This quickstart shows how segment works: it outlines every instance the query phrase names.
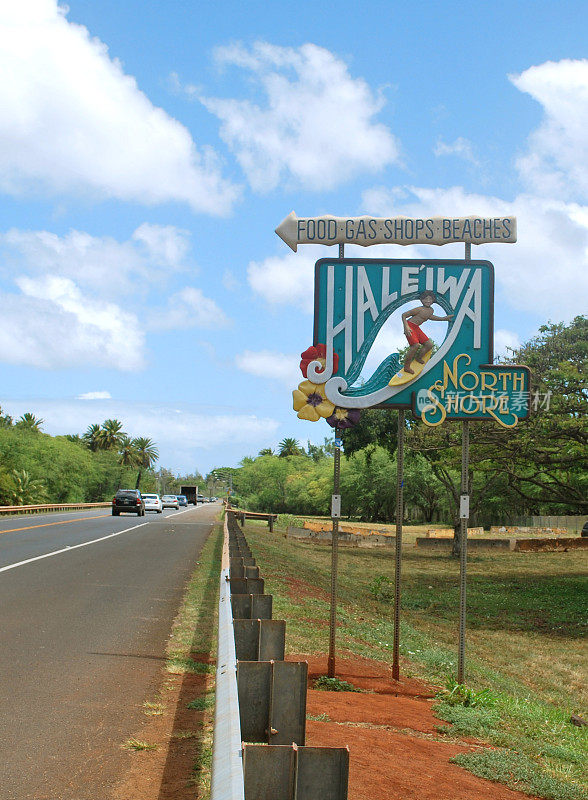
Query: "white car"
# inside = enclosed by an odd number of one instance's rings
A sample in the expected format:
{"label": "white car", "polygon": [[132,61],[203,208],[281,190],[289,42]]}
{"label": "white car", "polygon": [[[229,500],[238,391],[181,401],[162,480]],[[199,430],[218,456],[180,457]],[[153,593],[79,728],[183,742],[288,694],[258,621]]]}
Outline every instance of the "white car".
{"label": "white car", "polygon": [[145,502],[145,511],[154,511],[158,513],[162,513],[163,508],[163,504],[161,499],[158,494],[143,494],[143,498]]}
{"label": "white car", "polygon": [[173,508],[179,511],[179,503],[178,499],[176,495],[163,495],[162,500],[162,506],[165,510],[165,508]]}

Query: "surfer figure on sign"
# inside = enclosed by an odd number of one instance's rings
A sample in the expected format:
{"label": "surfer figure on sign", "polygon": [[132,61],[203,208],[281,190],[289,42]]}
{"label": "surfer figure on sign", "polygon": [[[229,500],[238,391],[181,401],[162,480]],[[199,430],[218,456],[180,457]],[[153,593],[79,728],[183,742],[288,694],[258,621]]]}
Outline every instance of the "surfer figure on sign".
{"label": "surfer figure on sign", "polygon": [[425,290],[418,295],[423,305],[406,311],[402,314],[403,328],[410,346],[405,358],[403,372],[414,376],[415,370],[410,366],[415,360],[418,373],[425,362],[430,356],[430,352],[435,342],[421,330],[420,325],[428,320],[439,321],[449,321],[454,315],[436,316],[431,307],[436,300],[436,294],[431,290]]}

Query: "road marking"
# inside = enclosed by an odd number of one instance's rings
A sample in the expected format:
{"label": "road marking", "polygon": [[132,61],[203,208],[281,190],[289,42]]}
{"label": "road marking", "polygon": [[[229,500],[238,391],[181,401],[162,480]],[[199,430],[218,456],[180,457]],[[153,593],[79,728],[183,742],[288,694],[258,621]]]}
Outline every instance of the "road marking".
{"label": "road marking", "polygon": [[42,527],[58,525],[63,524],[68,524],[73,522],[82,521],[86,521],[89,519],[95,519],[107,516],[110,516],[110,514],[102,514],[92,517],[78,518],[70,520],[65,520],[56,522],[39,524],[35,525],[18,527],[14,529],[0,530],[0,534],[11,532],[17,532],[17,531],[33,529]]}
{"label": "road marking", "polygon": [[0,568],[0,573],[40,560],[62,553],[71,551],[78,548],[83,547],[118,536],[149,524],[149,522],[145,522],[127,529],[104,536],[97,539],[71,546],[68,546],[59,550],[35,557]]}

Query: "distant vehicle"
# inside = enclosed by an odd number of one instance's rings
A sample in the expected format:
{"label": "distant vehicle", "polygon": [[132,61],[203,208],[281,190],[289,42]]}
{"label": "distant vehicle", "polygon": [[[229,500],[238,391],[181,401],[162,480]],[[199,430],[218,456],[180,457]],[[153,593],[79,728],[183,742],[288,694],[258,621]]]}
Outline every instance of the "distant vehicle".
{"label": "distant vehicle", "polygon": [[198,486],[192,485],[185,485],[180,487],[180,493],[187,498],[188,503],[196,505],[197,503],[198,490]]}
{"label": "distant vehicle", "polygon": [[162,513],[163,507],[162,500],[158,494],[144,494],[143,497],[145,504],[145,511],[154,511],[158,513]]}
{"label": "distant vehicle", "polygon": [[139,516],[145,516],[145,503],[139,490],[133,489],[119,489],[116,493],[112,501],[112,516],[118,516],[121,512],[130,513],[135,513]]}
{"label": "distant vehicle", "polygon": [[199,494],[197,496],[197,502],[200,503],[204,503],[205,501],[205,499],[203,495]]}
{"label": "distant vehicle", "polygon": [[185,507],[189,506],[188,505],[188,500],[186,496],[184,495],[177,495],[177,498],[180,506]]}
{"label": "distant vehicle", "polygon": [[177,510],[179,509],[179,503],[177,495],[163,495],[162,500],[162,505],[163,509],[168,508],[173,508]]}
{"label": "distant vehicle", "polygon": [[584,537],[588,537],[588,521],[586,521],[583,526],[581,533],[581,536]]}

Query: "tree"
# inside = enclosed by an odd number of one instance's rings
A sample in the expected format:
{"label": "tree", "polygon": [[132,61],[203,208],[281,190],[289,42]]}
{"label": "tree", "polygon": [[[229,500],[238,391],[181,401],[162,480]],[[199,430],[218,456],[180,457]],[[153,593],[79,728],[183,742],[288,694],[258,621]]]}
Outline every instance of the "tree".
{"label": "tree", "polygon": [[159,457],[159,453],[155,443],[149,438],[143,437],[139,437],[132,440],[132,445],[135,451],[136,457],[136,463],[139,467],[135,489],[139,489],[143,470],[150,469],[155,463]]}
{"label": "tree", "polygon": [[138,465],[138,455],[133,441],[127,436],[124,436],[119,440],[117,461],[121,468],[119,476],[117,489],[120,485],[125,468],[136,466]]}
{"label": "tree", "polygon": [[11,428],[13,425],[13,419],[10,415],[4,414],[0,406],[0,428]]}
{"label": "tree", "polygon": [[46,487],[42,480],[33,480],[26,470],[13,470],[12,475],[14,486],[11,499],[14,505],[20,506],[37,504],[46,500]]}
{"label": "tree", "polygon": [[334,452],[334,440],[326,437],[325,436],[323,445],[316,445],[310,442],[310,440],[307,441],[307,449],[306,451],[307,455],[315,461],[319,461],[325,458],[332,456]]}
{"label": "tree", "polygon": [[44,420],[35,416],[35,415],[29,412],[25,412],[14,425],[16,427],[36,433],[41,433],[41,426],[44,422]]}
{"label": "tree", "polygon": [[176,487],[177,481],[172,471],[164,467],[162,467],[156,472],[158,492],[161,494],[173,493],[173,491]]}
{"label": "tree", "polygon": [[268,455],[273,456],[274,452],[272,448],[271,447],[267,447],[261,449],[258,454],[260,456]]}
{"label": "tree", "polygon": [[368,447],[368,455],[378,446],[385,448],[391,456],[395,453],[397,445],[398,416],[396,411],[387,409],[378,409],[374,408],[363,411],[358,424],[344,432],[344,443],[346,455],[351,455]]}
{"label": "tree", "polygon": [[233,485],[237,495],[244,506],[257,510],[275,513],[283,513],[290,510],[287,501],[287,484],[289,476],[296,472],[302,462],[307,465],[312,463],[306,458],[298,455],[289,458],[273,456],[261,456],[255,459],[247,457],[242,460],[241,467],[233,477]]}
{"label": "tree", "polygon": [[[412,421],[407,438],[407,449],[418,454],[427,462],[439,488],[445,493],[448,507],[454,530],[453,555],[460,555],[460,522],[459,511],[461,488],[461,444],[462,428],[460,423],[448,422],[441,426],[432,428],[419,421]],[[490,469],[486,474],[482,474],[482,468],[491,465],[487,463],[487,454],[480,445],[479,435],[482,428],[493,428],[493,423],[477,422],[472,424],[469,454],[468,493],[471,499],[470,506],[470,518],[474,517],[481,509],[487,497],[494,489],[500,475],[497,469]],[[502,434],[511,434],[502,429]]]}
{"label": "tree", "polygon": [[123,430],[123,424],[121,421],[114,419],[107,419],[102,423],[99,435],[98,434],[100,448],[108,450],[118,448],[121,440],[128,435]]}
{"label": "tree", "polygon": [[546,508],[568,514],[583,514],[588,510],[588,317],[578,315],[569,325],[549,323],[540,327],[538,335],[513,354],[511,362],[526,364],[531,368],[533,383],[530,418],[513,430],[508,437],[503,437],[498,448],[495,431],[487,431],[484,440],[496,466],[508,477],[509,484],[519,499],[539,512]]}
{"label": "tree", "polygon": [[[529,419],[521,421],[516,428],[507,430],[489,422],[477,422],[471,425],[469,491],[472,498],[470,513],[472,517],[485,506],[509,516],[525,513],[584,513],[588,507],[588,347],[588,318],[577,317],[569,325],[548,323],[539,329],[539,334],[512,355],[509,362],[529,365],[532,374],[531,411]],[[453,552],[458,552],[458,516],[461,456],[461,426],[448,424],[432,430],[419,423],[412,425],[408,445],[422,454],[452,501],[456,534]]]}
{"label": "tree", "polygon": [[278,444],[279,450],[279,457],[285,457],[299,455],[301,451],[297,440],[290,437],[286,437]]}
{"label": "tree", "polygon": [[99,424],[90,424],[82,437],[82,439],[88,448],[93,452],[95,452],[101,448],[102,437],[101,436],[101,428]]}

